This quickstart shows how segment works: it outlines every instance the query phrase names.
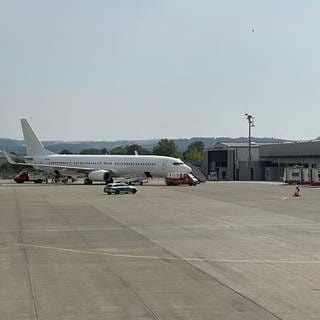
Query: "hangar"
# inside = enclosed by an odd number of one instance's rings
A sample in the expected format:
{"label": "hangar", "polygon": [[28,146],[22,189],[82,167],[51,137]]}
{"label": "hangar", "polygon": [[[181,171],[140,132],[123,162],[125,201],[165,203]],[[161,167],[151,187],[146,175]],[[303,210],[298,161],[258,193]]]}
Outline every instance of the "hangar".
{"label": "hangar", "polygon": [[249,161],[249,147],[248,143],[241,143],[219,142],[212,147],[206,150],[204,156],[204,170],[208,175],[214,171],[218,180],[243,181],[247,180],[268,181],[281,181],[286,167],[297,166],[305,168],[320,168],[320,140],[313,140],[309,141],[304,141],[292,142],[259,144],[251,142],[251,161]]}

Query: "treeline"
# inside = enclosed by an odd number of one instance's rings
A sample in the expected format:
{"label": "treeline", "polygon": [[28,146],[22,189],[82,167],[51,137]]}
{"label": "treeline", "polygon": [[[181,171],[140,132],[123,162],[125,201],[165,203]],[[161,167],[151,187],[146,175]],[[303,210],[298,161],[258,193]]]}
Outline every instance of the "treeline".
{"label": "treeline", "polygon": [[[120,155],[132,155],[136,153],[136,152],[140,155],[154,155],[169,156],[179,158],[189,162],[199,162],[203,160],[204,144],[202,141],[196,141],[192,143],[188,146],[186,151],[181,152],[176,145],[173,140],[167,139],[162,139],[153,147],[152,151],[150,151],[137,144],[128,145],[115,147],[109,151],[105,148],[100,149],[98,148],[90,148],[81,150],[79,154],[88,155],[101,155],[105,154]],[[68,150],[65,149],[60,152],[60,154],[73,154]]]}

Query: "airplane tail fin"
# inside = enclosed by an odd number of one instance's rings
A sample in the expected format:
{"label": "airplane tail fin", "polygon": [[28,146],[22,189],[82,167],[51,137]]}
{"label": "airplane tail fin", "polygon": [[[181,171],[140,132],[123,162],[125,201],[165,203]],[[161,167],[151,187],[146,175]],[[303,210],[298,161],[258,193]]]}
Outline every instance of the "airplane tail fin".
{"label": "airplane tail fin", "polygon": [[24,139],[25,144],[28,156],[37,156],[54,154],[56,154],[52,152],[44,148],[44,147],[39,140],[30,126],[26,119],[21,119],[21,125],[23,133]]}

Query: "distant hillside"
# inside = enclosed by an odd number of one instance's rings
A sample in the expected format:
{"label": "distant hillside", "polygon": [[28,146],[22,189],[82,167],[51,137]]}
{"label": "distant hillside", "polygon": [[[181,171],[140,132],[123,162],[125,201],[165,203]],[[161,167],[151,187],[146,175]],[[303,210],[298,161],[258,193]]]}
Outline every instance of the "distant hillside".
{"label": "distant hillside", "polygon": [[5,150],[19,154],[23,154],[25,153],[25,149],[23,145],[24,142],[20,140],[8,139],[4,138],[0,138],[0,150],[4,149]]}
{"label": "distant hillside", "polygon": [[[144,148],[151,151],[154,145],[158,143],[159,139],[152,139],[148,140],[130,140],[108,141],[42,141],[43,145],[48,149],[54,152],[58,153],[65,149],[78,154],[82,149],[97,148],[101,149],[104,148],[110,150],[116,147],[127,145],[136,144],[140,145]],[[180,151],[185,151],[190,144],[196,141],[202,141],[206,148],[213,146],[217,142],[247,142],[249,138],[245,137],[234,138],[226,137],[194,137],[189,139],[172,139]],[[5,150],[19,154],[25,154],[24,140],[5,139],[0,137],[0,150],[5,149]],[[259,143],[271,143],[283,142],[286,140],[269,138],[257,138],[253,137],[252,141]]]}

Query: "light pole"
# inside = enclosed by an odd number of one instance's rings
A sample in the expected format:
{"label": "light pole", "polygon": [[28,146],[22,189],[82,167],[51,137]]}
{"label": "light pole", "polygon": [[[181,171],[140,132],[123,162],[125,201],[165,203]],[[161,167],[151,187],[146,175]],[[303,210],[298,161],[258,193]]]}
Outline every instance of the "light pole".
{"label": "light pole", "polygon": [[254,117],[251,115],[247,113],[245,113],[245,115],[248,121],[248,130],[249,128],[248,137],[248,144],[249,156],[248,161],[249,175],[249,179],[252,180],[253,180],[253,172],[252,165],[251,148],[251,128],[255,126],[254,123]]}

